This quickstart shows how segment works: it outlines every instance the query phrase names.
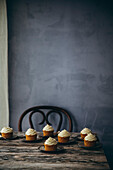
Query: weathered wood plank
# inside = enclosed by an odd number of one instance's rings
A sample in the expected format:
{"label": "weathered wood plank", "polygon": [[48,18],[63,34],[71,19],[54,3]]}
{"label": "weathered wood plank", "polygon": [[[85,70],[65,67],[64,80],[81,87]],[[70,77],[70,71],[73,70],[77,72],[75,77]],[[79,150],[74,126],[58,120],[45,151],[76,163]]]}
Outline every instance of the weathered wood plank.
{"label": "weathered wood plank", "polygon": [[[109,166],[106,159],[104,152],[102,148],[98,150],[87,150],[80,148],[79,148],[77,144],[69,145],[64,145],[65,151],[64,153],[56,154],[49,154],[40,152],[39,147],[41,145],[43,145],[44,141],[37,143],[26,143],[22,142],[23,138],[18,138],[20,139],[12,140],[13,141],[7,140],[9,141],[4,140],[0,140],[0,169],[20,169],[18,168],[25,169],[60,169],[58,168],[68,169],[109,169]],[[72,133],[73,138],[74,137],[78,135],[77,133]],[[21,135],[21,137],[23,137],[23,133],[21,133],[17,135]]]}
{"label": "weathered wood plank", "polygon": [[65,169],[71,169],[84,170],[82,169],[87,170],[87,169],[90,170],[95,170],[93,169],[97,170],[96,169],[100,170],[98,169],[103,170],[109,170],[109,167],[108,166],[104,164],[105,165],[97,165],[99,166],[93,165],[91,166],[90,164],[82,163],[70,163],[72,164],[64,163],[65,164],[57,163],[39,163],[37,162],[33,163],[29,162],[25,162],[25,160],[22,164],[22,161],[14,162],[10,161],[12,162],[6,163],[3,164],[5,165],[0,165],[0,168],[3,169],[60,169],[58,168],[62,169],[60,168]]}

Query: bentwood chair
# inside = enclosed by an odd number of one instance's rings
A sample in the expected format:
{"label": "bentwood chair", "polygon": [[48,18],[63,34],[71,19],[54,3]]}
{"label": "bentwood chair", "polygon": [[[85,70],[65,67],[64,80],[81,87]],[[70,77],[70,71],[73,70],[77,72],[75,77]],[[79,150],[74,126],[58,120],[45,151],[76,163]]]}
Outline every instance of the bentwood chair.
{"label": "bentwood chair", "polygon": [[[48,117],[49,117],[51,113],[55,113],[59,115],[60,119],[59,118],[59,123],[57,129],[57,131],[59,131],[61,127],[63,120],[63,116],[66,116],[68,119],[69,128],[69,132],[73,131],[72,130],[72,120],[69,113],[64,109],[59,107],[53,106],[34,106],[36,107],[32,107],[24,111],[20,117],[18,124],[18,131],[20,131],[21,133],[22,129],[22,122],[24,117],[28,114],[29,114],[29,121],[30,127],[34,129],[33,120],[32,122],[32,117],[34,113],[38,113],[39,115],[39,113],[43,116],[43,120],[39,123],[40,125],[44,123],[45,122],[50,125],[51,125],[51,124],[48,119]],[[47,112],[45,115],[44,110],[47,110]]]}

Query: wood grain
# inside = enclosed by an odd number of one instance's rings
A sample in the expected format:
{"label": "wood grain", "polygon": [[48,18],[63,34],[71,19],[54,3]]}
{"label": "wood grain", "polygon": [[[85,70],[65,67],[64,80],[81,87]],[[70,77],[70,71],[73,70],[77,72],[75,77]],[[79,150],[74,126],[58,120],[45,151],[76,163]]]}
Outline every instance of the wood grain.
{"label": "wood grain", "polygon": [[[17,133],[20,138],[13,140],[0,140],[0,169],[60,169],[58,168],[67,169],[89,169],[87,170],[94,169],[101,169],[106,170],[110,169],[105,156],[103,149],[101,148],[97,150],[87,150],[80,148],[79,148],[77,143],[69,145],[64,145],[65,151],[64,153],[54,154],[43,153],[39,151],[39,146],[43,145],[44,141],[44,140],[39,143],[27,143],[23,142],[24,133],[20,132],[22,133]],[[72,137],[76,137],[78,134],[76,133],[72,133]]]}

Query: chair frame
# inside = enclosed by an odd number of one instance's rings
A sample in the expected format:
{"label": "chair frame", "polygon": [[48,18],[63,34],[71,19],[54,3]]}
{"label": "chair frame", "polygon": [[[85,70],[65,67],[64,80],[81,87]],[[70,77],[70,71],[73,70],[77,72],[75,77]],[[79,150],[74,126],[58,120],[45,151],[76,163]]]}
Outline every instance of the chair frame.
{"label": "chair frame", "polygon": [[[43,120],[38,124],[42,124],[46,121],[47,124],[51,125],[51,124],[48,119],[49,115],[54,112],[55,113],[56,113],[60,116],[60,120],[58,126],[57,131],[59,131],[61,127],[62,121],[62,114],[60,113],[64,113],[67,117],[69,122],[69,132],[73,131],[72,130],[72,120],[69,113],[64,109],[59,107],[53,106],[34,106],[36,107],[32,107],[28,109],[23,112],[19,119],[18,126],[18,131],[22,132],[22,123],[23,119],[25,116],[26,115],[29,113],[30,113],[29,116],[29,121],[30,127],[34,129],[34,127],[32,121],[32,115],[35,113],[41,113],[43,117]],[[44,109],[49,110],[51,111],[48,111],[46,115],[44,113],[42,110],[46,110]]]}

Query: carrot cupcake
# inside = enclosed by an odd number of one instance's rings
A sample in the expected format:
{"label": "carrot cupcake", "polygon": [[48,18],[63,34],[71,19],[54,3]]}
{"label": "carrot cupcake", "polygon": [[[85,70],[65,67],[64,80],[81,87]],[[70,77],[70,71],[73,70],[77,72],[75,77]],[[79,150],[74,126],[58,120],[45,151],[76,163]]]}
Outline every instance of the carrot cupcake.
{"label": "carrot cupcake", "polygon": [[45,151],[56,151],[57,147],[57,143],[56,139],[55,139],[51,137],[50,137],[45,141],[44,145],[45,149]]}
{"label": "carrot cupcake", "polygon": [[1,131],[1,133],[2,137],[8,139],[12,137],[13,135],[13,129],[9,127],[3,127]]}
{"label": "carrot cupcake", "polygon": [[43,136],[53,136],[53,135],[54,130],[53,127],[47,124],[43,129]]}
{"label": "carrot cupcake", "polygon": [[87,136],[90,132],[91,134],[91,130],[87,128],[84,128],[80,133],[82,139],[86,138],[84,137]]}
{"label": "carrot cupcake", "polygon": [[68,142],[70,137],[70,133],[66,130],[65,129],[61,131],[58,135],[58,142],[61,143],[67,143]]}
{"label": "carrot cupcake", "polygon": [[37,139],[37,134],[36,130],[35,130],[31,128],[30,128],[26,131],[25,136],[26,136],[26,140],[31,141],[33,141]]}
{"label": "carrot cupcake", "polygon": [[89,133],[84,139],[84,145],[87,147],[91,147],[95,146],[97,140],[96,136],[91,133]]}

